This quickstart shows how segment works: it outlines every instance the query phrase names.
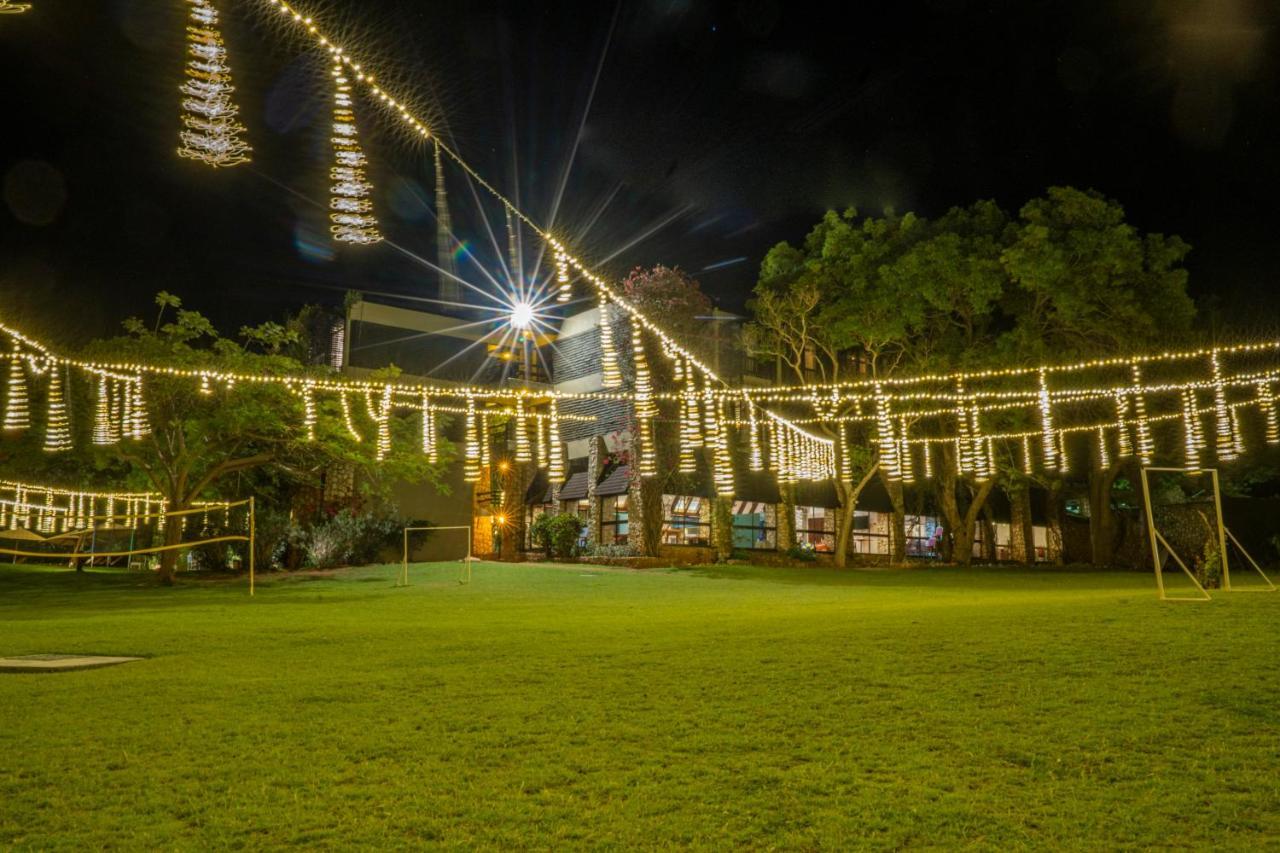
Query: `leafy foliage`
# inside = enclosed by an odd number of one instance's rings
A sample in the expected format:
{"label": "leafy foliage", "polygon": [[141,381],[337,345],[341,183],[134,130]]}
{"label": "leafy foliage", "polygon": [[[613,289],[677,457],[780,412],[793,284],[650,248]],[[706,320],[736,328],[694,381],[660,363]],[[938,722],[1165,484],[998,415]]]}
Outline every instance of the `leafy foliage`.
{"label": "leafy foliage", "polygon": [[535,518],[530,530],[534,543],[543,548],[547,556],[565,559],[575,556],[579,538],[584,527],[582,520],[577,515],[570,513],[560,513],[556,514],[544,513]]}

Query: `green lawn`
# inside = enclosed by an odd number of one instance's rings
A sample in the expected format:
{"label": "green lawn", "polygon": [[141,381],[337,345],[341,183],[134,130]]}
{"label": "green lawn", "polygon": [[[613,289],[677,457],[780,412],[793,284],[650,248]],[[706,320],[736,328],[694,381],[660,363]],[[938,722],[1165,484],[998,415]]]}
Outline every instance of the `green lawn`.
{"label": "green lawn", "polygon": [[740,568],[635,572],[592,568],[478,564],[469,587],[454,583],[455,565],[415,566],[412,587],[394,588],[395,567],[362,569],[320,579],[267,579],[251,601],[241,581],[154,588],[139,576],[0,567],[0,653],[81,652],[147,655],[150,659],[109,669],[50,675],[0,675],[0,848],[264,846],[522,848],[688,845],[771,847],[931,846],[1116,848],[1153,845],[1276,848],[1280,834],[1280,595],[1221,595],[1209,604],[1160,604],[1148,575],[1053,571],[924,569],[888,572]]}

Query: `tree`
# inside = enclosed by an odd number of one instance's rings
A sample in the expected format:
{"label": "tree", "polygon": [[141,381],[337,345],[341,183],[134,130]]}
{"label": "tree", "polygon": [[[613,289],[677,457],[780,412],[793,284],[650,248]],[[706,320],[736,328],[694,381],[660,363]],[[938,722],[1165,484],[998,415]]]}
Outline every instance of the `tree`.
{"label": "tree", "polygon": [[[931,222],[912,215],[859,218],[856,210],[827,213],[799,249],[780,243],[765,257],[752,306],[754,321],[749,331],[752,345],[788,365],[802,384],[812,377],[823,382],[839,382],[851,371],[877,380],[905,370],[944,370],[971,364],[984,353],[991,336],[991,318],[1001,291],[1002,273],[997,258],[1007,219],[991,202],[980,202]],[[845,512],[836,552],[837,566],[846,563],[848,529],[869,469],[881,475],[894,506],[892,560],[905,559],[905,501],[902,486],[867,452],[839,468],[853,473],[848,480],[838,478],[836,488]],[[875,437],[863,427],[848,446],[872,447]]]}
{"label": "tree", "polygon": [[[376,480],[433,481],[439,488],[441,468],[453,449],[444,444],[441,466],[430,466],[415,444],[416,425],[394,417],[392,450],[385,460],[374,463],[374,441],[353,442],[346,432],[338,400],[319,396],[314,440],[309,439],[304,423],[302,398],[283,384],[246,381],[204,389],[196,378],[147,373],[143,384],[150,430],[148,436],[97,449],[101,463],[127,463],[136,482],[164,495],[171,511],[184,510],[234,476],[272,467],[285,476],[298,480],[316,479],[334,462],[362,467]],[[250,376],[306,376],[306,369],[294,359],[269,352],[291,342],[276,324],[244,331],[247,339],[265,344],[266,353],[255,353],[220,335],[200,313],[182,309],[180,299],[164,292],[157,297],[158,317],[152,328],[134,317],[125,323],[128,336],[92,343],[85,354],[102,363],[148,364],[190,370],[206,370]],[[159,578],[172,584],[182,533],[180,524],[166,524]],[[168,308],[176,311],[173,321],[164,322]]]}
{"label": "tree", "polygon": [[[649,270],[635,268],[621,284],[625,298],[647,316],[660,318],[664,330],[678,343],[705,363],[714,357],[710,350],[715,341],[706,335],[706,318],[712,309],[710,299],[703,293],[699,282],[679,269],[658,265]],[[656,428],[653,432],[657,475],[639,479],[637,466],[632,466],[632,476],[638,479],[639,507],[631,510],[634,517],[638,519],[644,554],[655,556],[660,545],[663,516],[663,494],[685,493],[693,487],[693,475],[679,473],[679,438],[676,429]],[[650,340],[646,344],[646,362],[651,373],[653,388],[671,388],[674,382],[672,367]],[[658,420],[674,423],[678,421],[677,405],[674,401],[657,400]],[[615,327],[614,336],[621,352],[629,347],[630,335]],[[627,380],[634,383],[634,358],[622,359]]]}
{"label": "tree", "polygon": [[[1044,197],[1027,203],[1014,221],[991,201],[979,201],[930,221],[912,214],[860,218],[855,210],[827,213],[799,248],[780,243],[765,258],[755,293],[750,341],[759,351],[776,356],[803,382],[840,382],[851,370],[874,380],[901,373],[938,373],[1117,354],[1186,334],[1195,310],[1186,293],[1186,273],[1179,265],[1189,248],[1177,237],[1141,233],[1125,222],[1123,208],[1095,192],[1054,187]],[[952,451],[947,448],[935,487],[955,560],[967,564],[991,484],[957,475]],[[880,470],[894,504],[894,560],[902,558],[903,488]],[[1011,457],[1003,461],[1014,497],[1025,501],[1028,481],[1015,475]],[[1097,494],[1109,494],[1121,462],[1097,478]],[[993,415],[988,428],[1026,426],[1005,415]],[[868,448],[875,440],[864,428],[857,438]],[[1051,475],[1044,480],[1056,495],[1062,490]],[[1109,554],[1109,544],[1098,543],[1095,555]],[[845,483],[842,493],[857,496]]]}
{"label": "tree", "polygon": [[[1098,193],[1066,187],[1051,187],[1045,196],[1023,205],[1014,237],[1000,258],[1010,279],[1001,308],[1015,323],[1000,341],[1001,360],[1031,364],[1117,355],[1186,340],[1195,316],[1195,305],[1187,294],[1187,272],[1180,265],[1191,248],[1177,236],[1143,234],[1126,222],[1122,205]],[[1134,459],[1117,455],[1105,468],[1097,457],[1091,457],[1087,475],[1092,563],[1105,566],[1114,560],[1116,521],[1111,493],[1118,477],[1128,468],[1133,475]]]}

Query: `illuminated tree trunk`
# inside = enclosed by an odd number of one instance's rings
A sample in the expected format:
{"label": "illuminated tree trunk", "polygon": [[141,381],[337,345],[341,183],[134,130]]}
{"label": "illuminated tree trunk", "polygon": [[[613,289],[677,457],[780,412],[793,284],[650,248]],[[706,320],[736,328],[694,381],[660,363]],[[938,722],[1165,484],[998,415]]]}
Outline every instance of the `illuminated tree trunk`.
{"label": "illuminated tree trunk", "polygon": [[872,466],[855,485],[837,479],[836,484],[837,494],[841,503],[840,525],[836,542],[836,550],[834,556],[834,565],[838,568],[845,568],[847,565],[852,533],[858,501],[861,493],[878,469],[878,464]]}
{"label": "illuminated tree trunk", "polygon": [[778,552],[784,553],[796,544],[795,529],[795,485],[790,483],[779,483],[779,489],[780,503],[778,504],[776,530]]}
{"label": "illuminated tree trunk", "polygon": [[1088,478],[1089,526],[1092,565],[1100,567],[1110,565],[1114,562],[1115,548],[1116,517],[1111,505],[1111,494],[1114,483],[1125,463],[1118,459],[1105,469],[1097,466],[1091,466]]}
{"label": "illuminated tree trunk", "polygon": [[966,567],[972,564],[976,524],[995,482],[993,478],[977,484],[976,488],[964,484],[970,490],[971,498],[967,508],[962,512],[959,504],[958,491],[961,484],[956,476],[954,450],[945,444],[943,450],[943,465],[938,475],[938,496],[951,540],[951,559],[958,564]]}
{"label": "illuminated tree trunk", "polygon": [[1026,485],[1020,484],[1007,489],[1010,506],[1011,556],[1014,561],[1029,565],[1035,562],[1034,532],[1031,513],[1030,490]]}
{"label": "illuminated tree trunk", "polygon": [[1062,496],[1063,484],[1061,480],[1054,479],[1049,481],[1045,498],[1046,520],[1046,541],[1047,559],[1055,565],[1061,566],[1064,562],[1063,545],[1063,513]]}
{"label": "illuminated tree trunk", "polygon": [[891,500],[892,508],[890,526],[890,553],[889,558],[891,564],[899,564],[905,562],[906,556],[905,513],[905,501],[903,483],[899,480],[891,479],[882,468],[876,468]]}
{"label": "illuminated tree trunk", "polygon": [[[165,526],[162,544],[167,547],[160,555],[158,576],[161,583],[168,585],[173,585],[179,557],[182,549],[171,547],[178,545],[182,540],[185,524],[185,516],[172,516],[165,519]],[[171,499],[168,510],[174,512],[187,509],[186,503],[179,500],[175,501]]]}
{"label": "illuminated tree trunk", "polygon": [[717,562],[726,562],[732,557],[733,543],[733,496],[718,496],[714,499],[713,506],[712,526]]}

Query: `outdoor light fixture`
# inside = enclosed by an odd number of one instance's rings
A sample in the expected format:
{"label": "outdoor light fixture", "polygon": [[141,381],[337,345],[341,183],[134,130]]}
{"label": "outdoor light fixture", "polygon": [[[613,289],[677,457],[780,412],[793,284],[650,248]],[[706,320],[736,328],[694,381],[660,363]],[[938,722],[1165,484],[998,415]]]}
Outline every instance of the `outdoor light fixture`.
{"label": "outdoor light fixture", "polygon": [[512,327],[523,330],[529,328],[533,325],[534,317],[534,309],[532,305],[525,301],[521,301],[512,305],[510,317],[509,321]]}

